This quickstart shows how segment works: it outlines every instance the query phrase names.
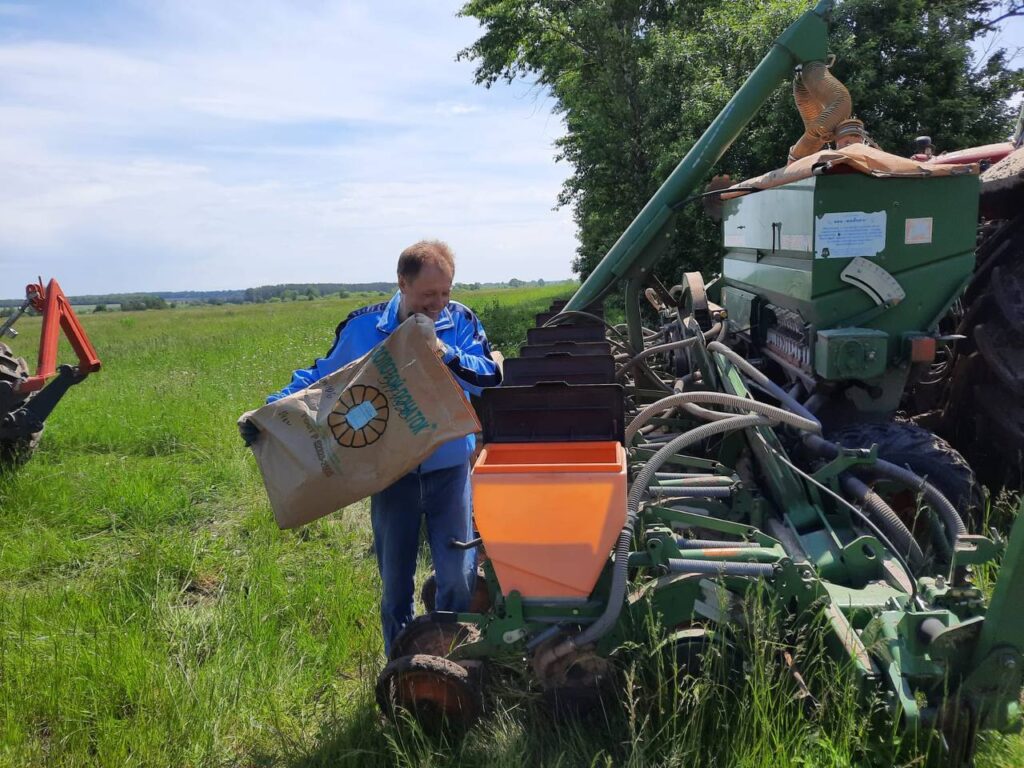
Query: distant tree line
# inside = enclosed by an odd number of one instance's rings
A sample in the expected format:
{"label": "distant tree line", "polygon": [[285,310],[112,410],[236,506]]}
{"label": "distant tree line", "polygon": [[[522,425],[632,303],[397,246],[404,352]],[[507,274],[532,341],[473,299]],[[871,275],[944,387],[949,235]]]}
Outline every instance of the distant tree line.
{"label": "distant tree line", "polygon": [[[323,298],[337,298],[389,296],[397,289],[397,282],[351,283],[297,283],[268,285],[236,290],[98,294],[69,296],[69,300],[75,306],[92,307],[94,312],[103,312],[118,308],[122,311],[138,311],[173,308],[179,304],[207,304],[214,305],[316,300]],[[543,279],[527,281],[514,278],[505,283],[495,282],[454,283],[454,290],[473,291],[488,288],[543,286],[547,283]],[[9,315],[23,300],[0,300],[0,318]]]}
{"label": "distant tree line", "polygon": [[[121,311],[141,311],[153,309],[157,310],[170,308],[170,306],[164,298],[154,295],[143,295],[136,298],[128,298],[120,302]],[[102,303],[98,303],[93,311],[106,311],[106,305]]]}
{"label": "distant tree line", "polygon": [[301,299],[314,299],[327,296],[345,294],[342,298],[355,293],[390,293],[397,289],[397,283],[379,282],[375,283],[348,284],[336,283],[296,283],[258,286],[237,292],[241,295],[225,300],[231,303],[261,303],[276,299],[283,301],[291,301]]}

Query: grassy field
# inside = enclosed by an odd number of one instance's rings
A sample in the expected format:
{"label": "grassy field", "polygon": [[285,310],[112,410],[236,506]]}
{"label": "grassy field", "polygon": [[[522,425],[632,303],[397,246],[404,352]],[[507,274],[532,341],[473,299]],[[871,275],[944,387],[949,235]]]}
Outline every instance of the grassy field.
{"label": "grassy field", "polygon": [[[751,634],[744,674],[725,683],[717,676],[674,686],[660,652],[640,648],[622,667],[619,701],[594,721],[554,722],[536,694],[528,693],[514,668],[494,675],[502,693],[481,725],[462,739],[431,738],[416,729],[381,723],[371,689],[383,661],[377,615],[379,590],[365,506],[358,505],[298,531],[280,532],[273,522],[252,457],[237,438],[235,420],[331,346],[334,326],[360,299],[87,315],[82,319],[104,361],[104,370],[70,392],[48,424],[41,449],[26,466],[0,480],[0,766],[193,766],[534,765],[841,766],[861,763],[877,741],[892,748],[890,764],[916,765],[914,750],[872,731],[840,673],[822,662],[815,679],[827,680],[819,711],[808,715],[774,664],[769,632]],[[534,313],[568,290],[564,285],[514,291],[477,291],[459,297],[479,311],[496,346],[512,351]],[[988,738],[979,765],[1024,765],[1020,740]],[[14,348],[27,355],[35,347],[38,320],[26,319]]]}

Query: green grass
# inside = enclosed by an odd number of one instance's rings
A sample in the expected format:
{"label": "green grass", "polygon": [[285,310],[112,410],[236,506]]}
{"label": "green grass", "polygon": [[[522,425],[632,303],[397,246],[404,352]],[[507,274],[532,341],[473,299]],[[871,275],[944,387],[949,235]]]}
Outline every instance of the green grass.
{"label": "green grass", "polygon": [[[296,531],[281,532],[274,525],[254,462],[237,437],[234,420],[331,346],[334,326],[363,299],[322,301],[87,315],[82,319],[104,362],[104,370],[71,391],[49,421],[41,449],[26,466],[0,480],[0,766],[197,766],[478,765],[482,766],[575,765],[841,766],[860,761],[875,739],[840,670],[814,669],[823,708],[808,714],[778,667],[768,631],[749,634],[744,673],[726,683],[714,675],[675,686],[663,653],[647,645],[617,659],[619,694],[594,721],[555,722],[515,668],[495,673],[491,711],[464,739],[430,737],[411,725],[382,724],[371,691],[383,661],[377,615],[379,589],[365,504]],[[514,351],[533,315],[568,288],[470,292],[460,297],[480,312],[493,342],[506,353]],[[988,738],[980,765],[1024,765],[1021,740]],[[25,319],[15,348],[25,354],[35,346],[39,320]],[[897,752],[898,764],[912,764],[913,753]]]}

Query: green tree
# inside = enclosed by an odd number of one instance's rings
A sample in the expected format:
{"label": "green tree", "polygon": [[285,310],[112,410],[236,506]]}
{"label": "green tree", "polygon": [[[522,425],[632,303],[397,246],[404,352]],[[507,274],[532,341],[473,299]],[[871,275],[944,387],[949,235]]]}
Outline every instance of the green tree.
{"label": "green tree", "polygon": [[158,310],[167,309],[169,304],[161,297],[153,295],[141,295],[128,298],[121,302],[121,311],[143,311],[153,309]]}
{"label": "green tree", "polygon": [[[555,111],[563,116],[567,133],[557,143],[558,157],[572,166],[557,203],[571,206],[581,239],[573,268],[585,278],[758,63],[781,31],[812,4],[809,0],[696,0],[684,3],[655,0],[469,0],[460,14],[478,19],[485,31],[460,57],[476,62],[475,81],[489,87],[500,81],[531,80],[553,97]],[[834,71],[850,88],[855,111],[885,150],[909,155],[915,135],[928,132],[942,149],[996,141],[1005,134],[1012,118],[1006,100],[1022,84],[1021,72],[1010,67],[1004,52],[996,51],[979,64],[972,61],[970,42],[984,31],[987,20],[1002,4],[986,0],[848,0],[840,5],[830,42],[838,60]],[[779,87],[715,170],[744,178],[784,164],[788,148],[803,131],[789,88]],[[670,253],[657,270],[665,280],[677,281],[682,267],[715,271],[720,258],[718,227],[694,205],[680,211]]]}

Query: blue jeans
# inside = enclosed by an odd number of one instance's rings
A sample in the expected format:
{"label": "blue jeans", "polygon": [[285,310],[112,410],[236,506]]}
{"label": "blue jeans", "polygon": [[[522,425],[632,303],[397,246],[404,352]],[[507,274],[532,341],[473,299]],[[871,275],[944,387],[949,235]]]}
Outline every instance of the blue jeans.
{"label": "blue jeans", "polygon": [[468,541],[473,538],[469,466],[467,462],[457,466],[423,473],[416,469],[371,498],[371,515],[375,551],[383,588],[381,614],[385,651],[389,653],[392,642],[401,630],[413,617],[414,578],[422,516],[426,518],[427,535],[436,576],[436,610],[462,612],[468,608],[476,576],[476,549],[465,551],[449,547],[450,540]]}

